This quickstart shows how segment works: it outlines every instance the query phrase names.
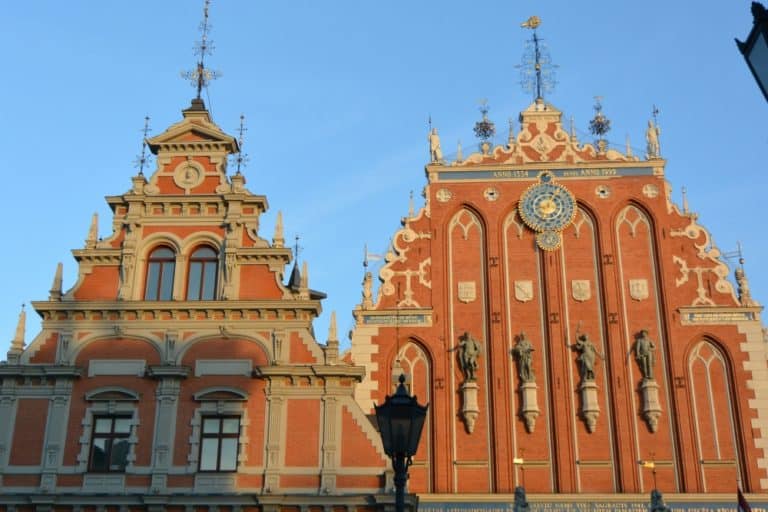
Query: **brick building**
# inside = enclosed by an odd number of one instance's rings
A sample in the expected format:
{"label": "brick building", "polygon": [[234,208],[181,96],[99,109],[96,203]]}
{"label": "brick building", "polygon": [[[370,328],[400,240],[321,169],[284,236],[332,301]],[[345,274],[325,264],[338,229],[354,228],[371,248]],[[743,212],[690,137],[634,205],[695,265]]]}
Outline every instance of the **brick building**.
{"label": "brick building", "polygon": [[309,287],[308,270],[293,263],[279,216],[269,240],[258,222],[268,200],[247,190],[243,175],[227,170],[227,156],[238,152],[238,141],[215,126],[201,99],[183,111],[183,120],[147,141],[158,162],[152,176],[134,175],[129,192],[106,198],[113,212],[113,234],[101,239],[94,224],[83,248],[73,252],[80,269],[77,282],[65,292],[58,272],[47,300],[32,303],[43,328],[27,345],[21,327],[0,370],[0,511],[198,510],[203,506],[240,510],[374,510],[392,506],[392,475],[370,415],[402,373],[421,402],[430,402],[428,421],[411,473],[410,490],[419,494],[422,508],[509,508],[516,486],[525,486],[533,509],[606,507],[642,510],[651,489],[658,486],[670,501],[705,508],[732,501],[737,482],[759,503],[768,486],[768,369],[760,307],[750,297],[744,269],[736,270],[736,288],[728,279],[728,269],[696,215],[672,203],[653,125],[649,127],[648,154],[640,157],[580,141],[562,125],[561,112],[539,99],[520,114],[520,129],[502,146],[483,145],[476,153],[445,161],[434,131],[423,208],[404,219],[379,274],[380,286],[366,273],[350,350],[341,355],[334,321],[324,345],[312,333],[323,295]]}

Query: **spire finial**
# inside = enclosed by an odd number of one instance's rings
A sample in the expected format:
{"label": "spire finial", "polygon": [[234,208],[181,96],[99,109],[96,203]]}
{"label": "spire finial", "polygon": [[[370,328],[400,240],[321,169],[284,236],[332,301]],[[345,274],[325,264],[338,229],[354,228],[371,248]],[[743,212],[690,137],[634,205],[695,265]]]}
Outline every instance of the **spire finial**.
{"label": "spire finial", "polygon": [[294,256],[297,262],[298,262],[299,255],[301,248],[299,244],[300,237],[297,233],[295,236],[294,243]]}
{"label": "spire finial", "polygon": [[495,134],[495,124],[488,119],[489,108],[487,99],[484,98],[479,101],[479,109],[482,115],[481,120],[475,123],[474,130],[475,135],[481,140],[481,147],[484,154],[488,154],[489,145],[489,141]]}
{"label": "spire finial", "polygon": [[212,54],[214,48],[213,41],[208,39],[211,26],[208,21],[209,13],[210,0],[204,0],[203,20],[200,24],[201,39],[195,43],[195,53],[200,56],[199,60],[194,70],[181,73],[182,77],[190,81],[193,86],[196,87],[196,100],[201,101],[201,95],[203,87],[207,87],[210,81],[214,80],[220,76],[218,72],[205,68],[205,56]]}
{"label": "spire finial", "polygon": [[25,305],[22,304],[14,337],[11,343],[10,349],[7,354],[8,362],[13,363],[19,363],[19,357],[22,353],[25,347],[25,334],[26,316]]}
{"label": "spire finial", "polygon": [[283,221],[282,212],[278,210],[276,217],[274,234],[272,242],[273,242],[273,247],[278,248],[284,247],[284,236]]}
{"label": "spire finial", "polygon": [[240,124],[238,130],[238,140],[239,150],[234,159],[237,165],[236,174],[239,175],[241,174],[241,168],[246,166],[249,159],[247,154],[243,153],[244,141],[244,133],[248,130],[245,126],[245,118],[244,114],[240,114]]}
{"label": "spire finial", "polygon": [[626,134],[626,155],[627,157],[631,157],[632,155],[632,150],[630,142],[630,135],[628,134]]}
{"label": "spire finial", "polygon": [[339,350],[339,344],[337,332],[336,313],[332,310],[330,318],[327,343],[324,351],[325,353],[325,360],[326,364],[335,364],[338,362]]}
{"label": "spire finial", "polygon": [[574,116],[570,116],[570,138],[572,143],[576,144],[578,141],[575,125],[575,121]]}
{"label": "spire finial", "polygon": [[300,294],[306,298],[309,298],[308,270],[308,264],[306,260],[302,262],[302,268],[300,278]]}
{"label": "spire finial", "polygon": [[409,194],[409,200],[408,217],[411,218],[414,216],[414,201],[413,190],[411,190]]}
{"label": "spire finial", "polygon": [[520,82],[524,90],[533,94],[535,103],[543,103],[545,91],[550,93],[556,83],[554,79],[554,70],[557,66],[553,65],[548,50],[539,37],[536,30],[541,23],[541,19],[537,16],[532,16],[522,23],[520,27],[531,29],[533,33],[532,38],[526,42],[526,48],[521,65],[515,66],[520,69]]}
{"label": "spire finial", "polygon": [[463,161],[463,153],[462,146],[460,138],[457,143],[457,153],[456,162],[458,163],[462,163]]}
{"label": "spire finial", "polygon": [[143,177],[143,170],[145,166],[149,164],[149,157],[146,153],[147,143],[147,138],[148,134],[151,130],[149,125],[150,117],[145,115],[144,122],[144,126],[142,130],[143,135],[142,140],[142,148],[141,153],[134,161],[134,167],[137,167],[139,170],[138,175]]}
{"label": "spire finial", "polygon": [[86,249],[92,249],[96,247],[97,240],[98,236],[98,213],[93,213],[87,237],[85,244]]}
{"label": "spire finial", "polygon": [[63,269],[63,265],[60,261],[57,265],[54,277],[51,288],[49,292],[49,300],[54,301],[60,301],[62,296]]}
{"label": "spire finial", "polygon": [[515,143],[514,124],[514,120],[511,116],[508,120],[508,141],[507,145],[509,149],[513,147]]}
{"label": "spire finial", "polygon": [[335,311],[331,311],[329,326],[328,337],[328,342],[334,341],[338,342],[337,328],[336,313]]}
{"label": "spire finial", "polygon": [[687,215],[689,212],[689,207],[687,195],[687,190],[685,186],[683,186],[681,190],[682,194],[682,201],[683,213]]}

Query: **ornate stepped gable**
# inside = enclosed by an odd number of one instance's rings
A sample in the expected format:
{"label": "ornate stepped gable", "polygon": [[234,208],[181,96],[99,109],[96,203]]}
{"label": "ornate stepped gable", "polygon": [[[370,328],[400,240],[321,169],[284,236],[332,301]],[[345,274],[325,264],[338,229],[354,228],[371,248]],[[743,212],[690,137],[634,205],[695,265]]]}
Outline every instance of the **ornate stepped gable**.
{"label": "ornate stepped gable", "polygon": [[[766,438],[768,431],[768,411],[752,390],[765,387],[768,377],[759,306],[752,301],[742,269],[737,276],[746,291],[737,297],[721,253],[694,214],[673,204],[658,147],[658,129],[649,122],[648,153],[644,159],[608,148],[606,143],[582,144],[563,128],[561,112],[539,99],[520,114],[521,130],[503,146],[486,146],[464,158],[460,150],[456,162],[443,161],[435,129],[430,138],[432,162],[426,166],[425,205],[396,232],[379,273],[378,294],[374,294],[370,272],[364,277],[363,299],[354,312],[357,322],[347,360],[366,367],[366,375],[354,394],[364,411],[384,398],[400,373],[405,373],[413,392],[431,405],[423,443],[411,469],[411,488],[419,492],[510,492],[524,480],[528,492],[649,492],[657,475],[659,488],[667,493],[730,492],[737,478],[754,491],[768,489]],[[658,460],[654,470],[638,466],[637,460]],[[471,339],[480,349],[467,351]]]}
{"label": "ornate stepped gable", "polygon": [[[125,194],[106,198],[113,212],[113,234],[100,240],[95,218],[83,249],[72,251],[79,266],[77,283],[63,293],[59,266],[49,300],[32,303],[43,320],[42,331],[27,347],[18,333],[7,365],[0,366],[0,493],[22,497],[43,494],[67,497],[97,492],[123,496],[121,503],[131,506],[144,505],[144,496],[155,495],[165,506],[190,504],[189,496],[208,496],[208,504],[230,494],[229,505],[251,505],[255,494],[261,506],[302,506],[309,504],[373,506],[392,482],[384,478],[387,463],[376,431],[353,399],[353,386],[363,378],[363,369],[340,360],[334,321],[326,346],[316,342],[311,323],[320,313],[323,294],[309,288],[307,265],[284,285],[292,254],[284,245],[281,215],[271,243],[260,235],[259,216],[268,209],[266,197],[248,192],[242,173],[227,175],[227,157],[239,151],[238,142],[215,125],[200,99],[183,112],[183,120],[147,141],[158,165],[148,180],[140,173]],[[115,429],[126,420],[126,450],[114,467],[101,468],[94,452],[104,420]],[[236,459],[208,459],[205,443],[209,421],[236,422]]]}

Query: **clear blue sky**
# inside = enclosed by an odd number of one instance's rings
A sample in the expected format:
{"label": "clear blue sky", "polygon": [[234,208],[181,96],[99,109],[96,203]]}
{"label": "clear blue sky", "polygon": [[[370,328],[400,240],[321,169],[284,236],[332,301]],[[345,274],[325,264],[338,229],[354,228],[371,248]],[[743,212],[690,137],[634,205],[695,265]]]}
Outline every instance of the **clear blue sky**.
{"label": "clear blue sky", "polygon": [[[689,202],[722,250],[731,250],[742,240],[754,297],[768,302],[766,202],[768,135],[768,108],[732,39],[745,37],[752,24],[748,1],[663,2],[569,1],[307,1],[265,2],[215,0],[210,8],[216,52],[207,61],[224,75],[210,86],[207,102],[219,126],[234,134],[241,112],[248,118],[245,151],[251,158],[245,173],[251,191],[269,196],[270,210],[262,219],[262,235],[271,239],[276,211],[283,211],[287,238],[300,234],[303,258],[309,262],[311,287],[329,293],[315,331],[325,341],[329,312],[336,309],[342,334],[352,327],[351,309],[359,302],[363,245],[381,253],[406,213],[411,189],[420,207],[427,150],[427,120],[430,113],[448,154],[459,139],[470,148],[479,99],[487,98],[500,135],[505,137],[507,121],[530,103],[530,96],[519,88],[518,69],[527,36],[519,24],[534,13],[544,20],[539,30],[558,66],[557,86],[547,99],[574,119],[584,141],[595,95],[600,95],[613,127],[608,140],[623,148],[627,134],[639,154],[652,105],[659,105],[662,151],[678,203],[681,185],[688,188]],[[0,254],[0,360],[13,336],[20,303],[46,299],[57,261],[64,261],[66,289],[74,283],[77,269],[69,249],[82,247],[93,211],[100,213],[100,236],[111,234],[111,216],[102,196],[127,192],[140,146],[143,117],[149,114],[154,135],[178,120],[194,92],[178,73],[194,66],[193,48],[203,0],[135,0],[125,2],[30,0],[4,3],[0,46],[4,48],[0,111],[0,150],[5,194],[0,204],[0,224],[5,245]],[[40,330],[36,314],[28,316],[27,342]]]}

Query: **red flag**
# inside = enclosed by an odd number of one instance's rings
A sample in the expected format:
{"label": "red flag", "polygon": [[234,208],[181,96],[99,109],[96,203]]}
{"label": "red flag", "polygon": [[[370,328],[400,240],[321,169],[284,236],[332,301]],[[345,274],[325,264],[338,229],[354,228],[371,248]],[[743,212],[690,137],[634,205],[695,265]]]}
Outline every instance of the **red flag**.
{"label": "red flag", "polygon": [[751,507],[742,493],[741,489],[737,487],[738,508],[739,512],[751,512]]}

